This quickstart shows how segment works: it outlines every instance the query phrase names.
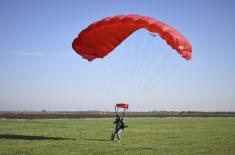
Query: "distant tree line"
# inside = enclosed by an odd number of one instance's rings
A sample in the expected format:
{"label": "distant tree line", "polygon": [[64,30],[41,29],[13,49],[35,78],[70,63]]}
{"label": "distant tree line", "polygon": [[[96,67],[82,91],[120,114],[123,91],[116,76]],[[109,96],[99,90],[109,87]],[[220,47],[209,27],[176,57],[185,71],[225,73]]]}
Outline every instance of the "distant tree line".
{"label": "distant tree line", "polygon": [[[44,110],[40,112],[0,112],[0,118],[3,119],[49,119],[78,118],[113,118],[115,114],[114,112],[93,111],[89,111],[69,112],[64,111],[58,112],[49,112],[45,110]],[[235,117],[235,112],[210,112],[190,111],[175,112],[173,111],[151,111],[149,112],[127,112],[127,117]]]}

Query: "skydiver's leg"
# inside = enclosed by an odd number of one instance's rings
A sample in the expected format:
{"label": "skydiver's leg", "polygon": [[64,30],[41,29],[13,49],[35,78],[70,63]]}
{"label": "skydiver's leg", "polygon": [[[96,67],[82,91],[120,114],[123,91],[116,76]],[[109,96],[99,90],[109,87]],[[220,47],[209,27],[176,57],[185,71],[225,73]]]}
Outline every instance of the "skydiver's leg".
{"label": "skydiver's leg", "polygon": [[117,134],[118,141],[120,142],[121,138],[119,134]]}
{"label": "skydiver's leg", "polygon": [[118,132],[116,129],[112,132],[111,140],[114,140],[116,135]]}
{"label": "skydiver's leg", "polygon": [[117,132],[117,136],[119,143],[121,139],[121,136],[120,135],[123,130],[121,129],[120,128]]}

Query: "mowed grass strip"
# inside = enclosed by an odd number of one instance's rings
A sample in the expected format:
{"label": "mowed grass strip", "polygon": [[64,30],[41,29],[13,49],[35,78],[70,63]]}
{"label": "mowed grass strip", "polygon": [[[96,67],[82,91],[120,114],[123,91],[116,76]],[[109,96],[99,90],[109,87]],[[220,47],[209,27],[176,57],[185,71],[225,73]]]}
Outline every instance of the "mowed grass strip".
{"label": "mowed grass strip", "polygon": [[181,118],[170,117],[168,118],[127,118],[126,121],[129,127],[125,129],[121,136],[121,142],[114,141],[110,141],[110,135],[114,128],[113,119],[77,119],[37,120],[0,120],[0,155],[50,155],[54,154],[59,155],[89,155],[93,154],[108,155],[172,155],[235,155],[235,118],[231,117],[223,118],[214,117],[206,118],[191,117]]}

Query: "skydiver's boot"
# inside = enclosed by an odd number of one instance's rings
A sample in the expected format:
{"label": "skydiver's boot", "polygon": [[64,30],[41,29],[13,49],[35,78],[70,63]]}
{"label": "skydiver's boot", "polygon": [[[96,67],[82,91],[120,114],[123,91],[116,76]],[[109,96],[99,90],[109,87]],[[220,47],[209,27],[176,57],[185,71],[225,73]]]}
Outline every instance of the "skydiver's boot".
{"label": "skydiver's boot", "polygon": [[119,134],[117,134],[118,142],[120,142],[121,138]]}

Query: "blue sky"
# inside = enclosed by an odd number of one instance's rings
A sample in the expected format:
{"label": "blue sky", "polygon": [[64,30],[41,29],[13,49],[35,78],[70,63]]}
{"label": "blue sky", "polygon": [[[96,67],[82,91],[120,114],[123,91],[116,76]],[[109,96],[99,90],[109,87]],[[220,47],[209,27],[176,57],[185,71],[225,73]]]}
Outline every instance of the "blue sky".
{"label": "blue sky", "polygon": [[[0,0],[0,18],[1,22],[0,31],[0,110],[28,110],[40,111],[44,109],[53,111],[62,110],[74,111],[85,110],[113,110],[114,103],[121,102],[129,102],[131,111],[166,110],[174,110],[179,111],[183,110],[212,111],[235,111],[235,46],[235,33],[234,29],[235,25],[235,2],[231,0],[179,0],[175,3],[171,0],[102,0],[98,1],[92,0],[71,0],[51,1],[43,0],[39,1],[29,0]],[[151,37],[146,30],[139,30],[133,34],[104,59],[99,59],[89,62],[83,59],[73,51],[70,45],[79,32],[95,21],[108,16],[120,15],[121,14],[139,14],[154,17],[174,27],[186,36],[191,42],[193,46],[193,61],[185,61],[159,37]]]}

